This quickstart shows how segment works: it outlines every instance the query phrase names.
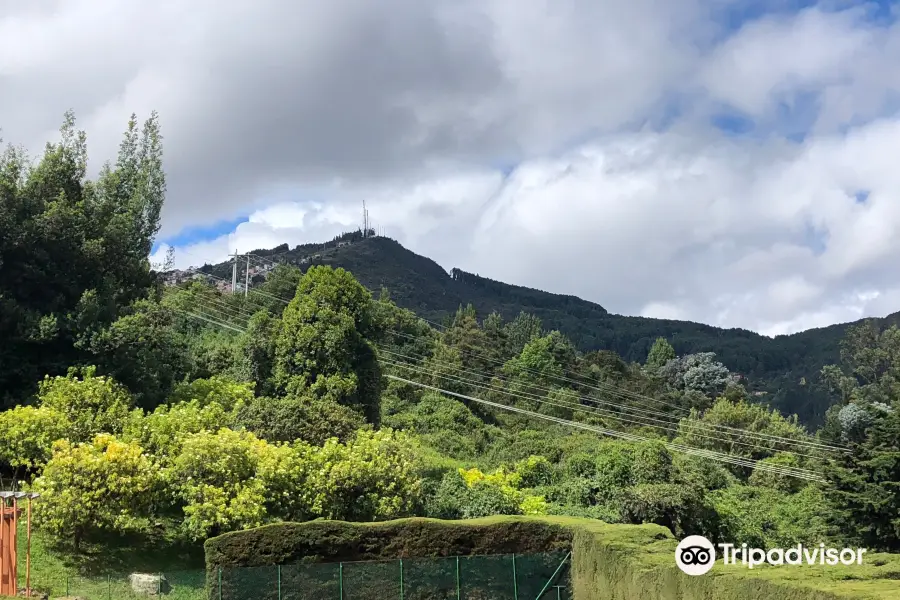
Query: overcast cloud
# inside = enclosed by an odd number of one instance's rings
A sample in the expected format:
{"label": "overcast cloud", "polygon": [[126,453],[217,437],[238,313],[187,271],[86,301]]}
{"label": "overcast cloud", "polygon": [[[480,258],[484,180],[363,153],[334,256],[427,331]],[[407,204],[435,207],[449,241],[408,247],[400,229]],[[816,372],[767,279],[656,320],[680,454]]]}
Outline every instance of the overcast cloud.
{"label": "overcast cloud", "polygon": [[70,107],[89,136],[93,170],[113,156],[129,113],[161,112],[170,189],[160,240],[184,239],[183,231],[245,216],[233,233],[175,244],[181,266],[221,260],[231,251],[321,240],[359,226],[362,199],[386,234],[441,263],[509,282],[587,298],[619,313],[681,318],[774,334],[900,311],[900,284],[893,272],[900,255],[900,32],[886,4],[829,0],[797,11],[793,0],[357,0],[308,1],[160,0],[0,0],[0,125],[4,139],[40,151]]}

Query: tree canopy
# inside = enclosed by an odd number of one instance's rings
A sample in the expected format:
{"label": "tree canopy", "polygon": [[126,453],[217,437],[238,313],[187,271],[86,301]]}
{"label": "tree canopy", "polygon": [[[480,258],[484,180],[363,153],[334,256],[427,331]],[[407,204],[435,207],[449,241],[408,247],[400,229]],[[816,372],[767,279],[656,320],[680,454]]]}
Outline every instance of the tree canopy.
{"label": "tree canopy", "polygon": [[[32,165],[19,150],[8,150],[0,161],[0,386],[5,404],[0,414],[0,475],[13,485],[42,492],[35,523],[62,548],[163,528],[168,539],[195,545],[211,535],[283,520],[337,519],[371,521],[418,515],[454,519],[507,513],[587,516],[617,523],[659,523],[678,535],[699,534],[763,545],[856,541],[874,549],[900,550],[900,330],[875,320],[850,328],[835,357],[816,377],[834,403],[817,430],[781,410],[775,396],[794,392],[786,383],[766,404],[756,401],[765,394],[733,367],[735,354],[753,371],[796,374],[780,354],[750,356],[757,346],[724,347],[671,324],[641,320],[627,336],[610,333],[614,316],[571,297],[549,297],[456,270],[450,278],[457,290],[472,290],[473,303],[460,301],[440,319],[425,320],[392,299],[414,295],[409,289],[385,290],[373,298],[365,270],[283,262],[245,296],[225,294],[204,279],[164,286],[148,261],[165,193],[160,128],[155,114],[140,129],[132,118],[117,157],[93,182],[86,180],[86,139],[67,114],[60,138]],[[349,232],[344,239],[375,252],[389,242]],[[433,267],[416,263],[414,273],[432,272]],[[489,296],[491,311],[477,309]],[[275,261],[275,251],[257,255]]]}

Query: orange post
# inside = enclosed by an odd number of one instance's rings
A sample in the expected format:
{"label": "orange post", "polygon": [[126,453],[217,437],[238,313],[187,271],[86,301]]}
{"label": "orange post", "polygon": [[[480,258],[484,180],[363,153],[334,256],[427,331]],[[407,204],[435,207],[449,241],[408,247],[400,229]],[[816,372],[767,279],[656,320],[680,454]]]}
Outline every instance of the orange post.
{"label": "orange post", "polygon": [[17,582],[17,527],[18,505],[18,499],[13,495],[12,504],[12,508],[10,522],[10,542],[9,546],[10,550],[9,570],[10,576],[10,585],[13,597],[18,595]]}
{"label": "orange post", "polygon": [[7,502],[5,497],[0,500],[0,595],[9,595],[10,572],[7,567],[9,559],[9,544],[10,540],[9,533]]}
{"label": "orange post", "polygon": [[31,538],[31,521],[32,497],[29,495],[27,505],[27,518],[26,541],[26,596],[31,598],[30,575]]}
{"label": "orange post", "polygon": [[18,535],[17,528],[17,520],[20,510],[18,499],[27,498],[28,502],[27,532],[26,545],[26,592],[30,594],[31,509],[31,501],[39,494],[19,492],[0,491],[0,596],[10,596],[14,597],[18,595],[17,564]]}

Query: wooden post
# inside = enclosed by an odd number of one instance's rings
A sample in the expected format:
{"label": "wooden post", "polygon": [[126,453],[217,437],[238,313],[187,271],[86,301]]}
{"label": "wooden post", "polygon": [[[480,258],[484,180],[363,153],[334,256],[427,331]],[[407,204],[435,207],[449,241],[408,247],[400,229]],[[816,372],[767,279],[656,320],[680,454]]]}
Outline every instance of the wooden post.
{"label": "wooden post", "polygon": [[30,594],[31,590],[30,572],[31,566],[31,501],[39,494],[14,491],[0,491],[0,596],[17,596],[19,591],[18,586],[18,519],[21,508],[18,501],[21,497],[27,499],[26,547],[26,593]]}
{"label": "wooden post", "polygon": [[12,511],[10,521],[10,575],[9,580],[11,595],[18,596],[17,567],[17,528],[18,506],[18,499],[13,495],[12,506]]}
{"label": "wooden post", "polygon": [[6,595],[6,582],[7,580],[6,565],[8,559],[6,550],[8,542],[6,531],[7,530],[6,517],[6,498],[0,498],[0,595]]}
{"label": "wooden post", "polygon": [[9,562],[11,553],[10,548],[10,517],[7,505],[7,500],[5,496],[0,499],[0,595],[7,595],[11,596],[17,594],[9,592],[12,572],[9,566]]}
{"label": "wooden post", "polygon": [[27,506],[27,518],[26,541],[26,593],[27,597],[31,597],[30,576],[31,540],[32,497],[29,496]]}

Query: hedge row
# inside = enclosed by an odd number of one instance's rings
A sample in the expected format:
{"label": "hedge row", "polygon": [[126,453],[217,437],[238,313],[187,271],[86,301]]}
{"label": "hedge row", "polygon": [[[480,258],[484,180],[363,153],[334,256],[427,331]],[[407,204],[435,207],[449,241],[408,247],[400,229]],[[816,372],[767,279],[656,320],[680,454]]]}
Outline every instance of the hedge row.
{"label": "hedge row", "polygon": [[673,563],[677,541],[666,528],[654,525],[613,525],[591,520],[563,517],[492,517],[465,521],[443,521],[427,519],[409,519],[370,524],[318,521],[301,524],[283,523],[223,535],[206,541],[206,564],[212,599],[220,569],[233,571],[237,568],[260,568],[304,562],[370,561],[391,559],[502,554],[530,554],[572,549],[571,578],[575,600],[717,600],[721,599],[764,600],[900,600],[900,555],[868,554],[862,566],[796,566],[758,567],[750,571],[746,567],[717,564],[710,573],[695,578],[682,574]]}

